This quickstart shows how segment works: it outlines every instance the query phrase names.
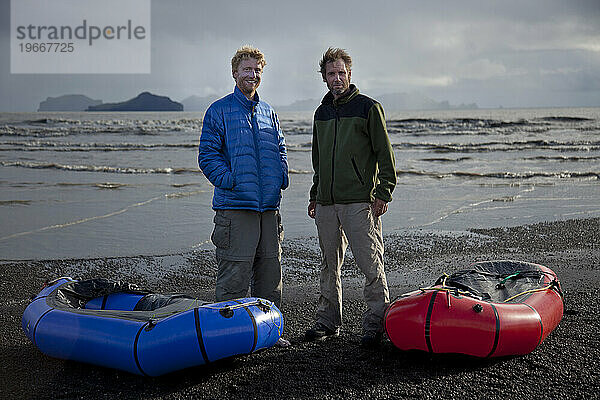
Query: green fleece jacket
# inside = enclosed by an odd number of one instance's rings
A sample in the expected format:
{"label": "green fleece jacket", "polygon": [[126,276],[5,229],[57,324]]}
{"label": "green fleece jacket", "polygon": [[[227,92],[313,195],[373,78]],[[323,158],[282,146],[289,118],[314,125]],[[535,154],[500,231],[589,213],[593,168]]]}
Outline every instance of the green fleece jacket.
{"label": "green fleece jacket", "polygon": [[312,148],[312,159],[314,172],[313,183],[310,192],[310,200],[323,205],[356,203],[361,202],[373,202],[375,197],[387,202],[392,201],[392,193],[396,184],[395,159],[386,128],[384,113],[382,106],[374,100],[360,93],[354,85],[350,85],[348,93],[335,101],[330,91],[323,99],[314,116]]}

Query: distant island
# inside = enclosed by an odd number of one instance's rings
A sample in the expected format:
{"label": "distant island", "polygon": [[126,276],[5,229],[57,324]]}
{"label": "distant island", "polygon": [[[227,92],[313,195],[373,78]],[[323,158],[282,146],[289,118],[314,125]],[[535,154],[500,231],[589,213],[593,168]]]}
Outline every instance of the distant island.
{"label": "distant island", "polygon": [[102,100],[94,100],[84,95],[78,94],[69,94],[57,97],[49,97],[44,101],[39,104],[38,112],[45,111],[85,111],[88,107],[102,104]]}
{"label": "distant island", "polygon": [[392,94],[386,94],[376,97],[375,97],[383,106],[386,111],[419,110],[442,110],[465,109],[478,109],[478,105],[476,103],[456,105],[452,105],[447,101],[437,101],[419,93],[394,93]]}
{"label": "distant island", "polygon": [[[373,97],[383,105],[384,109],[388,112],[392,111],[415,110],[442,110],[465,109],[479,109],[476,103],[456,105],[452,105],[447,101],[443,101],[439,102],[419,93],[393,93],[391,94],[386,94]],[[321,104],[321,99],[306,99],[296,101],[289,105],[275,107],[277,111],[313,111]]]}
{"label": "distant island", "polygon": [[[94,100],[84,95],[74,94],[48,98],[40,103],[38,111],[165,111],[183,111],[204,112],[216,100],[221,96],[214,95],[202,96],[192,95],[177,103],[166,96],[160,96],[147,92],[143,92],[136,97],[123,102],[113,103],[104,103],[100,100]],[[416,110],[445,110],[478,109],[477,103],[453,105],[446,101],[437,101],[419,93],[391,93],[372,96],[383,105],[386,112]],[[278,111],[313,111],[321,104],[321,99],[305,99],[295,101],[288,105],[280,105],[274,107]]]}
{"label": "distant island", "polygon": [[204,112],[213,102],[219,98],[219,96],[215,95],[202,97],[193,95],[186,98],[181,101],[186,111],[199,111]]}
{"label": "distant island", "polygon": [[88,107],[86,111],[183,111],[184,107],[181,103],[175,102],[168,97],[155,95],[148,92],[144,92],[132,99],[118,103],[106,103]]}
{"label": "distant island", "polygon": [[298,100],[294,102],[289,105],[281,106],[275,106],[276,111],[315,111],[320,104],[322,100],[314,99],[307,99],[303,100]]}

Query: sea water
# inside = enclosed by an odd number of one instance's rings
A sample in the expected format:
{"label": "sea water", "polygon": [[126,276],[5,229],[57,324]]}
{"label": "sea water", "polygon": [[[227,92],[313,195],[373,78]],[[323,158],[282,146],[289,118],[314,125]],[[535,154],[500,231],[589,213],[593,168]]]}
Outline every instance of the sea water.
{"label": "sea water", "polygon": [[[0,260],[42,259],[171,254],[210,247],[213,212],[211,208],[212,187],[197,167],[197,149],[202,123],[202,113],[0,113]],[[464,231],[470,228],[512,226],[539,222],[600,216],[600,108],[566,109],[528,109],[417,111],[387,113],[387,125],[395,155],[398,183],[388,213],[383,216],[384,234],[417,230]],[[311,153],[312,113],[286,113],[279,114],[287,142],[291,185],[283,194],[282,213],[286,238],[299,239],[316,236],[315,223],[305,214],[312,180]]]}

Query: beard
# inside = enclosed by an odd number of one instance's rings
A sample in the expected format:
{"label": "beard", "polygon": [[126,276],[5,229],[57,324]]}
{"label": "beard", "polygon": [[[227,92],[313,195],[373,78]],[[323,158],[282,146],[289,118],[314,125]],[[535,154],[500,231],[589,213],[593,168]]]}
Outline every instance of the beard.
{"label": "beard", "polygon": [[349,82],[342,82],[342,84],[330,85],[328,83],[328,88],[333,95],[335,96],[339,96],[343,94],[348,90],[350,85]]}
{"label": "beard", "polygon": [[257,79],[256,83],[250,83],[243,80],[237,81],[237,85],[242,92],[246,95],[252,94],[252,93],[256,91],[260,83],[259,79],[258,81]]}

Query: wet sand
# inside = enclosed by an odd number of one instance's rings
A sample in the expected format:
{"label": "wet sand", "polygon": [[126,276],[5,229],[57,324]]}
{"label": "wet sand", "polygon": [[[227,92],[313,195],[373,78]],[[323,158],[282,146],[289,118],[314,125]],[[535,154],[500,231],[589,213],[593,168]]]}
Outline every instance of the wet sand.
{"label": "wet sand", "polygon": [[115,370],[49,358],[30,343],[21,330],[21,316],[31,296],[39,291],[44,280],[66,275],[78,278],[104,277],[132,282],[159,292],[187,292],[209,301],[213,300],[215,264],[212,252],[207,251],[164,256],[0,263],[0,288],[3,294],[0,316],[0,391],[5,399],[112,399],[116,398],[171,399],[193,398],[204,399],[322,399],[345,398],[375,399],[394,398],[484,398],[488,399],[597,398],[600,385],[600,285],[600,219],[586,219],[486,230],[474,230],[461,236],[425,231],[386,236],[386,267],[392,298],[421,285],[430,284],[444,272],[450,273],[477,261],[497,259],[513,259],[547,265],[559,275],[565,296],[565,315],[556,330],[532,353],[525,356],[483,360],[459,356],[433,356],[420,352],[401,352],[386,340],[378,351],[359,350],[361,315],[365,307],[362,298],[362,277],[350,258],[343,267],[344,303],[344,325],[340,336],[317,343],[303,343],[304,330],[312,325],[318,291],[318,253],[315,238],[285,241],[283,255],[285,336],[293,343],[289,349],[274,348],[254,354],[181,371],[158,378],[146,378]]}

